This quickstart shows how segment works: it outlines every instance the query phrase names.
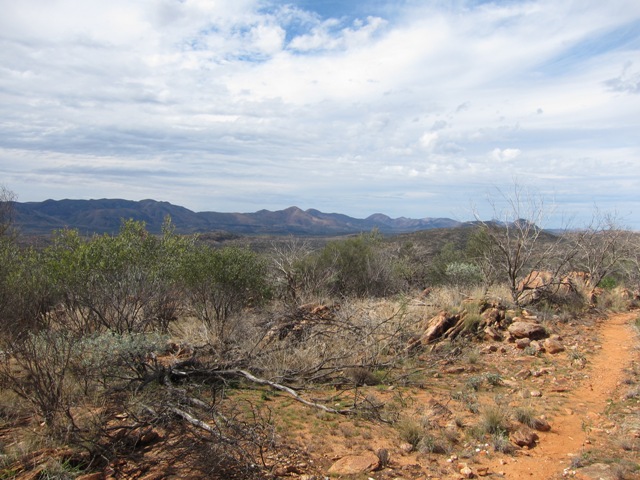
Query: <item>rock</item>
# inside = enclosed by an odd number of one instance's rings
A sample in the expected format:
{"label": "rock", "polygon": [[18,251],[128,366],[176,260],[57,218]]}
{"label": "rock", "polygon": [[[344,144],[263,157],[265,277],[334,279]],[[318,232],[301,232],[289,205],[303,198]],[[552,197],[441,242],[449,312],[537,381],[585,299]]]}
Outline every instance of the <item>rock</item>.
{"label": "rock", "polygon": [[552,338],[548,338],[544,341],[544,345],[543,343],[545,349],[548,353],[553,354],[559,353],[565,350],[565,348],[559,340]]}
{"label": "rock", "polygon": [[515,341],[516,348],[523,350],[528,347],[531,343],[531,340],[528,338],[520,338]]}
{"label": "rock", "polygon": [[522,338],[526,338],[534,340],[546,338],[547,337],[547,333],[543,326],[538,323],[534,323],[521,321],[518,321],[511,324],[508,328],[509,333],[516,339]]}
{"label": "rock", "polygon": [[380,467],[378,456],[372,452],[367,452],[360,455],[348,455],[338,460],[329,468],[328,473],[335,475],[356,475],[368,473],[374,471]]}
{"label": "rock", "polygon": [[525,379],[531,376],[532,375],[530,370],[528,369],[522,369],[515,374],[515,377],[519,379]]}
{"label": "rock", "polygon": [[535,397],[537,398],[542,397],[542,392],[538,390],[534,390],[530,391],[530,397]]}
{"label": "rock", "polygon": [[490,475],[489,474],[489,468],[487,467],[479,467],[478,466],[477,471],[478,476],[483,477]]}
{"label": "rock", "polygon": [[460,470],[460,475],[461,473],[462,477],[467,479],[474,478],[475,476],[471,468],[466,465],[464,465]]}
{"label": "rock", "polygon": [[101,480],[105,478],[104,474],[102,473],[92,473],[90,474],[81,475],[77,477],[76,476],[76,480]]}
{"label": "rock", "polygon": [[539,341],[535,340],[533,340],[532,342],[531,340],[530,347],[534,349],[535,349],[536,352],[540,352],[541,353],[545,352],[545,350],[543,346],[541,345]]}
{"label": "rock", "polygon": [[576,474],[574,478],[580,480],[616,480],[620,478],[610,465],[605,464],[601,463],[597,463],[577,470]]}
{"label": "rock", "polygon": [[532,427],[536,430],[544,432],[549,431],[551,430],[551,426],[548,421],[547,421],[543,418],[535,418],[533,421]]}
{"label": "rock", "polygon": [[502,335],[493,327],[489,326],[484,329],[485,338],[488,340],[501,341],[502,339]]}
{"label": "rock", "polygon": [[504,320],[504,310],[497,308],[489,308],[482,313],[481,316],[483,318],[486,325],[499,324]]}
{"label": "rock", "polygon": [[420,340],[421,345],[425,345],[431,343],[440,337],[460,320],[460,315],[449,315],[446,311],[442,311],[437,315],[431,318],[427,323],[425,331]]}
{"label": "rock", "polygon": [[535,447],[536,443],[539,438],[537,434],[533,431],[528,428],[523,426],[514,432],[510,436],[510,440],[515,444],[521,447],[526,447],[531,448]]}
{"label": "rock", "polygon": [[402,452],[407,454],[412,452],[414,450],[414,446],[411,444],[407,442],[403,442],[399,447]]}
{"label": "rock", "polygon": [[498,350],[498,346],[496,345],[488,345],[484,347],[480,350],[481,355],[482,354],[488,354],[496,352]]}
{"label": "rock", "polygon": [[457,366],[453,367],[450,367],[444,370],[444,373],[449,374],[457,374],[464,373],[465,371],[465,367],[461,366]]}

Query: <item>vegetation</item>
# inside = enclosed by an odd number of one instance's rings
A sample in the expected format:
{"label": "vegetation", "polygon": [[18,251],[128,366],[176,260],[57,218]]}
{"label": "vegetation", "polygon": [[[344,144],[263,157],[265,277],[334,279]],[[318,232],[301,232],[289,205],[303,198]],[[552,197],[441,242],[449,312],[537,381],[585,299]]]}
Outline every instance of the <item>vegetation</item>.
{"label": "vegetation", "polygon": [[[477,342],[488,329],[504,330],[524,305],[544,319],[549,330],[563,318],[595,309],[629,307],[640,282],[637,238],[608,216],[599,216],[587,228],[555,235],[540,229],[544,205],[517,188],[512,197],[503,197],[508,207],[498,221],[477,223],[449,233],[443,231],[386,238],[375,231],[316,244],[297,238],[272,239],[269,249],[252,249],[235,241],[214,247],[195,236],[178,236],[167,218],[160,234],[151,234],[142,222],[123,220],[119,233],[84,237],[74,230],[54,231],[50,245],[40,249],[21,246],[11,228],[11,191],[0,191],[0,391],[20,399],[51,440],[82,452],[82,462],[50,464],[44,475],[64,470],[72,479],[77,470],[100,469],[121,456],[180,428],[198,432],[182,451],[196,455],[198,472],[225,478],[263,478],[277,453],[276,424],[269,405],[277,398],[317,413],[312,422],[336,422],[331,428],[348,436],[355,433],[331,418],[349,417],[370,424],[393,425],[400,439],[422,453],[447,453],[465,436],[492,443],[496,452],[511,452],[509,416],[501,404],[482,409],[488,393],[499,395],[512,371],[465,375],[454,387],[449,399],[460,403],[468,417],[445,423],[446,407],[435,405],[429,412],[418,412],[407,389],[422,389],[455,359],[474,365],[482,361]],[[424,342],[425,322],[442,310],[456,323],[428,350]],[[531,287],[545,294],[528,295],[522,281],[532,270],[549,272],[549,282]],[[513,419],[529,428],[538,425],[530,407],[515,408]],[[583,360],[580,351],[571,351],[567,358]],[[292,430],[296,419],[282,418]],[[12,422],[0,407],[2,422]],[[522,351],[540,353],[530,344]],[[576,270],[585,275],[569,277]],[[413,407],[416,415],[405,415]]]}

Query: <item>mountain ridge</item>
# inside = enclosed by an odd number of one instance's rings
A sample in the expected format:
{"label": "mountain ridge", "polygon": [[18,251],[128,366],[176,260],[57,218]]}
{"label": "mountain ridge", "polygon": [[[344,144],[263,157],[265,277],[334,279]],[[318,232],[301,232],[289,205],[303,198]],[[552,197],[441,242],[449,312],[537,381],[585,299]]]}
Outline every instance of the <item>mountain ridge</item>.
{"label": "mountain ridge", "polygon": [[338,235],[358,233],[376,228],[386,234],[406,233],[435,228],[447,228],[460,226],[461,222],[447,218],[432,218],[414,219],[403,217],[395,219],[381,213],[375,213],[364,219],[355,218],[339,213],[325,213],[315,209],[303,210],[296,206],[274,211],[264,209],[251,213],[230,213],[210,211],[195,212],[184,207],[167,202],[148,199],[138,201],[108,198],[87,200],[62,199],[37,202],[13,202],[15,210],[15,224],[23,234],[48,234],[57,229],[68,228],[77,229],[83,234],[117,233],[123,220],[130,219],[144,222],[151,233],[159,233],[166,217],[170,216],[177,232],[185,234],[219,231],[248,235],[268,234],[281,235],[285,234],[304,235]]}

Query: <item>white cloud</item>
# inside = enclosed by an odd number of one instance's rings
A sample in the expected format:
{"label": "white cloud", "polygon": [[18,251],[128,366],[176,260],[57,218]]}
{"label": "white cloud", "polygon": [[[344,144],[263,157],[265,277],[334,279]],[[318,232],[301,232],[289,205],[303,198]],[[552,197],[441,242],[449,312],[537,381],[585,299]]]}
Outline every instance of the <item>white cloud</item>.
{"label": "white cloud", "polygon": [[[251,210],[255,207],[282,208],[294,202],[321,209],[342,204],[346,213],[365,215],[374,211],[407,216],[438,216],[428,209],[443,207],[418,203],[423,193],[434,199],[446,197],[445,182],[465,184],[458,190],[476,192],[478,184],[507,181],[516,174],[590,184],[589,208],[606,185],[593,172],[608,172],[633,181],[620,184],[619,194],[633,200],[640,180],[638,126],[640,107],[637,34],[640,4],[623,0],[570,2],[531,0],[481,3],[462,1],[446,6],[439,2],[392,3],[394,15],[385,17],[383,8],[367,15],[365,2],[359,2],[358,15],[321,15],[289,5],[258,0],[222,1],[198,0],[144,2],[124,0],[3,1],[0,21],[0,168],[5,182],[25,200],[54,197],[140,195],[184,202],[193,209]],[[179,176],[179,188],[171,186],[170,175]],[[206,201],[215,189],[215,205]]]}
{"label": "white cloud", "polygon": [[496,161],[502,163],[507,163],[512,161],[519,157],[521,153],[521,150],[517,149],[506,148],[506,149],[495,148],[491,153],[491,158]]}

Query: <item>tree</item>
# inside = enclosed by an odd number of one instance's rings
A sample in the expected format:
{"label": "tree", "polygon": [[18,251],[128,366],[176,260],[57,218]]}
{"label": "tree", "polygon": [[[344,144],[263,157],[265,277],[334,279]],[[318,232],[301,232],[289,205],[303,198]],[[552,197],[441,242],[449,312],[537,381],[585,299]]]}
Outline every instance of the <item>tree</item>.
{"label": "tree", "polygon": [[630,232],[622,227],[614,214],[602,213],[597,208],[590,223],[585,229],[574,233],[570,236],[578,253],[575,262],[575,269],[587,273],[589,283],[592,288],[598,287],[604,278],[620,269],[632,255],[631,238]]}
{"label": "tree", "polygon": [[64,305],[64,314],[70,326],[85,333],[101,330],[107,330],[119,333],[141,332],[151,329],[166,330],[169,322],[175,319],[179,303],[178,281],[175,272],[180,264],[180,257],[189,248],[190,240],[176,236],[168,219],[165,223],[163,235],[159,238],[148,233],[143,222],[129,220],[123,222],[120,232],[116,235],[96,236],[86,242],[76,231],[62,231],[57,234],[52,247],[47,250],[47,262],[49,274],[55,281],[59,301]]}
{"label": "tree", "polygon": [[17,197],[15,193],[11,191],[4,186],[0,185],[0,237],[4,237],[9,233],[12,226],[15,210],[14,203]]}
{"label": "tree", "polygon": [[304,261],[310,256],[312,251],[307,241],[290,236],[285,243],[273,243],[270,257],[276,282],[283,290],[282,295],[285,302],[295,305],[297,304],[302,290],[308,286],[305,281],[304,268]]}
{"label": "tree", "polygon": [[204,245],[194,247],[185,255],[180,274],[190,300],[190,304],[198,318],[207,325],[213,328],[219,342],[225,343],[233,331],[230,320],[240,309],[253,305],[259,305],[268,295],[268,288],[266,263],[255,253],[246,249],[235,247],[227,247],[217,250]]}
{"label": "tree", "polygon": [[330,273],[327,286],[331,294],[344,296],[353,295],[361,297],[370,295],[375,296],[380,296],[397,290],[397,283],[394,277],[393,263],[388,251],[384,251],[380,233],[375,230],[369,233],[346,239],[329,242],[321,252],[317,261],[321,269]]}
{"label": "tree", "polygon": [[559,276],[575,252],[562,250],[562,237],[549,234],[543,228],[547,213],[543,198],[530,192],[516,183],[513,187],[513,191],[509,195],[499,189],[497,198],[490,198],[489,202],[492,208],[494,218],[490,221],[482,220],[476,211],[474,214],[485,242],[485,246],[483,264],[493,264],[499,277],[507,283],[514,303],[518,306],[524,292],[518,288],[519,281],[533,270],[550,270],[555,278]]}

